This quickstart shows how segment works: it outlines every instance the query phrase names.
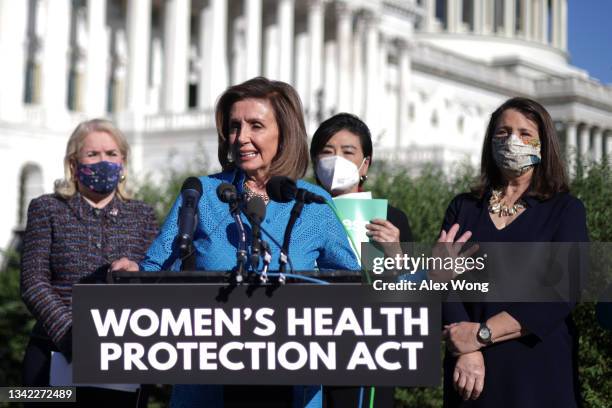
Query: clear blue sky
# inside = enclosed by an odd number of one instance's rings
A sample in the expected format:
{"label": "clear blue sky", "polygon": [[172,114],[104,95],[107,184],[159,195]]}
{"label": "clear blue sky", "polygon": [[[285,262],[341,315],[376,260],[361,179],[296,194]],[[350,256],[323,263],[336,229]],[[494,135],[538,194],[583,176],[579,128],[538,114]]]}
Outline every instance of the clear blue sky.
{"label": "clear blue sky", "polygon": [[612,0],[568,0],[568,15],[569,19],[568,46],[572,65],[585,69],[589,72],[591,76],[598,79],[604,83],[612,85]]}

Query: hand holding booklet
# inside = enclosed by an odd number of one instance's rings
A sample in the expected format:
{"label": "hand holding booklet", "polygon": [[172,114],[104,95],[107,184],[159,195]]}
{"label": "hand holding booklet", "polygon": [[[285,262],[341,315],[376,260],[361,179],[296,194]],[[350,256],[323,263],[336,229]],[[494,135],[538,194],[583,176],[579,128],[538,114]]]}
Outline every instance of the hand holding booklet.
{"label": "hand holding booklet", "polygon": [[342,195],[334,198],[334,203],[339,215],[352,243],[358,258],[361,256],[361,243],[370,242],[369,238],[366,234],[367,231],[366,226],[373,218],[386,219],[387,215],[388,200],[384,199],[372,199],[370,192],[369,192]]}

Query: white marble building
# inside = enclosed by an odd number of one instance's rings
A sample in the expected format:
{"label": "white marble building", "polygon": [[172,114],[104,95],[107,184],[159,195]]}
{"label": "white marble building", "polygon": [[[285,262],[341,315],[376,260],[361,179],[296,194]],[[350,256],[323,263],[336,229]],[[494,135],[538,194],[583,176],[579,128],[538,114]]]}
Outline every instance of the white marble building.
{"label": "white marble building", "polygon": [[23,227],[29,199],[52,189],[53,181],[62,176],[62,158],[67,138],[79,120],[103,116],[113,118],[128,135],[133,149],[133,171],[135,176],[183,167],[200,157],[216,165],[216,139],[212,114],[215,100],[226,87],[260,74],[294,84],[302,97],[310,131],[324,118],[338,111],[351,111],[365,119],[375,134],[375,160],[394,158],[412,170],[430,162],[446,165],[466,158],[477,164],[487,116],[505,99],[519,94],[540,100],[553,114],[567,151],[600,161],[612,151],[612,87],[603,85],[582,70],[570,65],[567,49],[567,0],[0,0],[0,154],[4,196],[0,205],[0,248],[8,248],[15,231]]}

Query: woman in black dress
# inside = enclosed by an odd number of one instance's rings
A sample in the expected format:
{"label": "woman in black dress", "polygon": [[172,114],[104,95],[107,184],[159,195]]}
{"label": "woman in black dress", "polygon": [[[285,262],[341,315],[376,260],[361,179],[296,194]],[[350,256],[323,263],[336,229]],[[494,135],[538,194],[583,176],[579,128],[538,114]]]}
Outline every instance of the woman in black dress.
{"label": "woman in black dress", "polygon": [[[314,166],[317,182],[334,197],[346,194],[363,193],[361,189],[367,178],[367,173],[372,161],[373,150],[370,130],[365,123],[356,116],[348,113],[339,113],[324,121],[314,133],[309,151]],[[353,407],[358,406],[359,401],[374,401],[374,407],[392,407],[394,399],[392,387],[338,387],[326,387],[324,396],[326,406],[330,408],[339,407]],[[403,211],[388,205],[387,210],[387,219],[372,219],[366,227],[372,240],[382,243],[407,243],[413,240],[407,216]]]}
{"label": "woman in black dress", "polygon": [[[580,407],[576,362],[577,337],[571,315],[572,303],[458,303],[446,303],[443,307],[444,332],[449,350],[444,363],[444,407]],[[524,98],[514,98],[507,101],[491,115],[483,147],[480,185],[470,194],[462,194],[454,198],[447,209],[439,242],[452,242],[456,235],[471,232],[471,242],[588,242],[585,209],[581,201],[569,194],[566,174],[561,160],[559,143],[550,115],[538,102]]]}

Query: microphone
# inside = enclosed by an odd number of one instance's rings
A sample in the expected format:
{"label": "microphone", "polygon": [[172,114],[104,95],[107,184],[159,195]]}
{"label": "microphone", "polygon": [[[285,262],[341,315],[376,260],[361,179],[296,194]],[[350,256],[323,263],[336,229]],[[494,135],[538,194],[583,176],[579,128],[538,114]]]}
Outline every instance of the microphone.
{"label": "microphone", "polygon": [[251,266],[254,271],[258,269],[260,256],[262,255],[262,250],[260,226],[261,223],[265,217],[266,207],[265,203],[260,197],[253,197],[246,203],[246,214],[252,224],[252,246],[250,260]]}
{"label": "microphone", "polygon": [[178,245],[182,261],[182,270],[190,270],[194,269],[195,263],[195,258],[193,248],[193,235],[198,223],[198,206],[202,193],[202,184],[198,177],[189,177],[184,182],[181,189],[182,204],[179,211],[178,228]]}
{"label": "microphone", "polygon": [[325,204],[326,200],[325,198],[302,188],[298,188],[295,181],[285,176],[273,176],[266,185],[266,190],[268,195],[272,200],[283,203],[289,202],[295,199],[306,204],[316,203],[319,204]]}
{"label": "microphone", "polygon": [[240,200],[236,187],[232,184],[228,183],[222,183],[217,187],[216,192],[218,197],[221,202],[230,204],[230,207],[237,204]]}
{"label": "microphone", "polygon": [[246,234],[242,220],[240,216],[240,210],[239,205],[241,201],[241,198],[237,191],[236,187],[232,184],[228,183],[222,183],[217,187],[216,192],[218,197],[221,202],[228,203],[230,208],[230,213],[234,219],[238,229],[238,239],[239,237],[238,247],[236,253],[237,267],[236,265],[235,281],[240,284],[243,280],[243,274],[245,265],[247,260],[246,241]]}

